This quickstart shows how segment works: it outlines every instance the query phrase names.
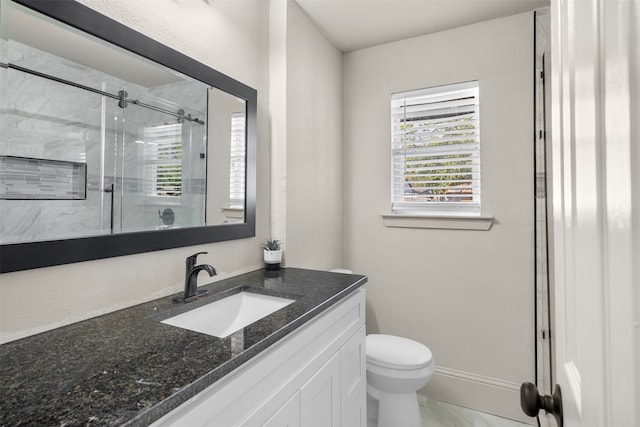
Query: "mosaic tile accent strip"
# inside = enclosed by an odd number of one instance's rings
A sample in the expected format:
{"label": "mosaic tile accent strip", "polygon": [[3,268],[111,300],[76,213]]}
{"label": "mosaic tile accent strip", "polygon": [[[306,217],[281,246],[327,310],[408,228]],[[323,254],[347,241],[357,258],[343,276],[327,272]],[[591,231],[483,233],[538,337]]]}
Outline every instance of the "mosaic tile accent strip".
{"label": "mosaic tile accent strip", "polygon": [[9,156],[0,156],[0,199],[27,200],[86,200],[87,163],[82,163],[54,160]]}

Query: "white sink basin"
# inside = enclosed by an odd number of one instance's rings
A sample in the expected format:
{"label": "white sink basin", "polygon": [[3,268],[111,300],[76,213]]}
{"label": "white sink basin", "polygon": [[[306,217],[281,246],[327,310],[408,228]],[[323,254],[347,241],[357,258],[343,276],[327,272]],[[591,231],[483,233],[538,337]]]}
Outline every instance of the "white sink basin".
{"label": "white sink basin", "polygon": [[162,321],[162,323],[222,338],[226,337],[252,323],[294,302],[296,300],[248,292],[241,292]]}

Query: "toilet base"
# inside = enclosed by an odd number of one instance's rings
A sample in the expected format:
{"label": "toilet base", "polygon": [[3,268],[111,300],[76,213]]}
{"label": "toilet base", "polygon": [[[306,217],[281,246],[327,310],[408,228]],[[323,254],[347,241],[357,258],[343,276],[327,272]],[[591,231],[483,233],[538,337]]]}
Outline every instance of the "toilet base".
{"label": "toilet base", "polygon": [[396,427],[400,426],[407,427],[422,427],[422,423],[420,413],[416,392],[406,393],[386,393],[375,389],[376,398],[371,393],[367,392],[367,427]]}

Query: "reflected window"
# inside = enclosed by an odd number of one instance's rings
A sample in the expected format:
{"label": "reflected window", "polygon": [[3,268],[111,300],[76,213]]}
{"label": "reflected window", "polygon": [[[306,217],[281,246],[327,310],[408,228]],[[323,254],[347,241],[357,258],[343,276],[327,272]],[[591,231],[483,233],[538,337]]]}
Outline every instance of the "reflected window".
{"label": "reflected window", "polygon": [[183,168],[182,161],[183,155],[182,132],[182,124],[172,124],[144,128],[146,195],[154,197],[180,197],[182,193],[182,176]]}
{"label": "reflected window", "polygon": [[244,208],[245,184],[246,153],[245,122],[245,112],[238,112],[231,115],[231,133],[230,156],[230,190],[229,188],[230,200],[229,204],[231,208]]}

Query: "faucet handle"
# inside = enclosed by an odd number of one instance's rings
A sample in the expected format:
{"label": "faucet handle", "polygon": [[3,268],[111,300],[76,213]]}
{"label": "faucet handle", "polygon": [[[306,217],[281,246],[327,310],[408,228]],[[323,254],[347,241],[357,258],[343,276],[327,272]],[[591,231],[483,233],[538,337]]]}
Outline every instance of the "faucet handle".
{"label": "faucet handle", "polygon": [[203,254],[208,254],[208,252],[199,252],[197,253],[192,255],[186,258],[186,263],[187,267],[191,267],[195,266],[197,258],[198,255]]}

